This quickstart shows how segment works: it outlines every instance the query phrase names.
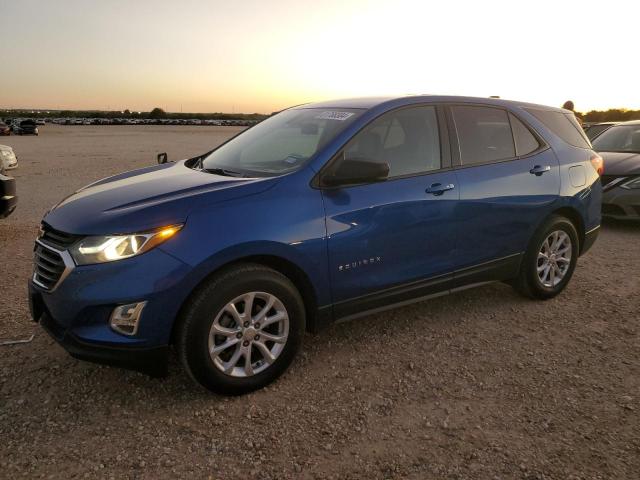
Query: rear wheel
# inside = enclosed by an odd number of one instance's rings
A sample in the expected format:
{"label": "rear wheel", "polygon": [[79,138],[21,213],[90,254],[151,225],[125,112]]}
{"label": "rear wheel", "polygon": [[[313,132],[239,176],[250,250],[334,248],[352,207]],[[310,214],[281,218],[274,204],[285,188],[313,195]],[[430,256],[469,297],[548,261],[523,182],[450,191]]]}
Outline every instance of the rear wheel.
{"label": "rear wheel", "polygon": [[520,293],[531,298],[542,299],[549,299],[559,294],[567,285],[573,274],[579,253],[579,241],[577,232],[572,222],[562,216],[551,216],[535,234],[523,258],[518,278],[514,281],[514,286]]}
{"label": "rear wheel", "polygon": [[181,319],[177,342],[180,357],[185,368],[192,378],[210,390],[218,393],[234,395],[246,393],[263,387],[273,381],[286,370],[300,347],[305,328],[305,310],[300,294],[290,280],[278,272],[260,265],[246,264],[224,271],[214,277],[201,288],[189,302]]}

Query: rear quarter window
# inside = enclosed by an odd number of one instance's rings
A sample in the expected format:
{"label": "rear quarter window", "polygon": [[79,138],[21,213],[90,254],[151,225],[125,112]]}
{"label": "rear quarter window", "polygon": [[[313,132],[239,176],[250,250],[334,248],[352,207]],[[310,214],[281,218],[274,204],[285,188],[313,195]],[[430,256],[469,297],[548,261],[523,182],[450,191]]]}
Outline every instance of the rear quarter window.
{"label": "rear quarter window", "polygon": [[509,117],[515,143],[516,153],[519,156],[523,156],[533,152],[539,148],[540,148],[540,144],[536,138],[526,126],[516,117],[513,114],[509,113]]}
{"label": "rear quarter window", "polygon": [[574,114],[567,114],[557,111],[527,108],[526,111],[535,117],[564,141],[570,145],[581,148],[587,149],[591,149],[591,145],[587,137],[575,118]]}

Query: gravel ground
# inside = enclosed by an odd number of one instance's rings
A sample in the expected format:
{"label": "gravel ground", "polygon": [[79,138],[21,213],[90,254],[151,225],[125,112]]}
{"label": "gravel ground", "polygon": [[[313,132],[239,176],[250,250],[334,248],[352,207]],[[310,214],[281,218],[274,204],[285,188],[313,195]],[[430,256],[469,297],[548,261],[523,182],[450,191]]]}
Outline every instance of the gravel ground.
{"label": "gravel ground", "polygon": [[543,303],[523,299],[505,285],[495,284],[332,327],[315,336],[306,336],[304,350],[292,367],[275,385],[241,398],[214,397],[191,383],[173,358],[169,377],[163,380],[72,359],[29,318],[25,288],[31,267],[31,249],[38,222],[47,208],[82,185],[120,171],[152,164],[158,151],[168,151],[170,158],[186,158],[217,144],[237,130],[230,127],[67,127],[46,125],[38,137],[1,137],[0,143],[12,145],[19,156],[18,183],[20,204],[13,216],[0,222],[1,283],[0,340],[36,336],[30,344],[0,347],[0,477],[7,478],[292,478],[601,479],[636,479],[640,470],[640,327],[640,225],[605,224],[598,243],[580,261],[571,284],[561,296]]}

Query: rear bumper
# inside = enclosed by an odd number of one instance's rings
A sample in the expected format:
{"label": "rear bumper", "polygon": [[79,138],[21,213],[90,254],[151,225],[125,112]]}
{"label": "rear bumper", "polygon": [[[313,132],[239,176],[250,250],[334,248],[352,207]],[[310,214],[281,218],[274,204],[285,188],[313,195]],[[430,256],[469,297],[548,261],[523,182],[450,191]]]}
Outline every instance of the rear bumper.
{"label": "rear bumper", "polygon": [[600,231],[600,226],[598,226],[588,232],[586,232],[584,242],[581,249],[580,254],[585,254],[593,245],[597,239]]}
{"label": "rear bumper", "polygon": [[126,347],[107,345],[100,345],[83,341],[60,325],[45,311],[39,316],[39,322],[45,331],[54,339],[73,357],[83,360],[138,371],[154,377],[165,377],[168,372],[168,346],[150,347]]}

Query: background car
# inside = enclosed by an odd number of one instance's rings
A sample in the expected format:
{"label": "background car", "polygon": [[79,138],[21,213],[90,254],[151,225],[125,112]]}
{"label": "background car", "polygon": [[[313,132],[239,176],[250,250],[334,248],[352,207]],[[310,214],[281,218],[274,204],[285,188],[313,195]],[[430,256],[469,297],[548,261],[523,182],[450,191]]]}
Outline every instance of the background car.
{"label": "background car", "polygon": [[603,199],[602,212],[603,216],[621,219],[633,219],[640,220],[640,121],[631,121],[617,124],[611,127],[593,140],[593,147],[604,159],[605,174],[601,178],[603,186]]}
{"label": "background car", "polygon": [[594,122],[596,123],[583,124],[583,128],[588,138],[592,141],[598,136],[602,133],[620,122]]}
{"label": "background car", "polygon": [[17,201],[15,179],[4,175],[4,169],[0,163],[0,218],[4,218],[10,215],[16,209]]}
{"label": "background car", "polygon": [[13,133],[19,135],[38,135],[39,133],[37,126],[34,120],[29,119],[18,122],[18,125],[14,124],[13,129]]}
{"label": "background car", "polygon": [[18,165],[17,157],[14,152],[12,148],[9,146],[4,145],[0,145],[0,168],[6,170],[12,169],[17,167]]}
{"label": "background car", "polygon": [[0,122],[0,135],[2,135],[7,136],[11,134],[11,130],[9,126],[5,123],[1,121]]}

